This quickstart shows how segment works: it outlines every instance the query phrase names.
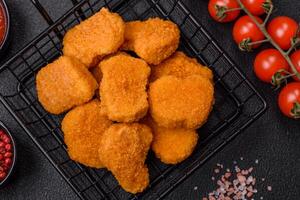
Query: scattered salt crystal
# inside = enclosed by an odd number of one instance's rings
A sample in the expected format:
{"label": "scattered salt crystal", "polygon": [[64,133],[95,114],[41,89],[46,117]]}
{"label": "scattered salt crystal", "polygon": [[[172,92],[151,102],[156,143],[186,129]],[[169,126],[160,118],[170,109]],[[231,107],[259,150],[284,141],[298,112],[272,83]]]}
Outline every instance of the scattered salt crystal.
{"label": "scattered salt crystal", "polygon": [[195,185],[194,190],[197,190],[199,188],[196,186]]}
{"label": "scattered salt crystal", "polygon": [[239,167],[237,166],[235,166],[235,171],[238,173],[241,171]]}
{"label": "scattered salt crystal", "polygon": [[262,196],[260,198],[261,200],[264,199]]}
{"label": "scattered salt crystal", "polygon": [[240,172],[244,175],[248,175],[249,171],[248,173],[248,170],[243,170]]}
{"label": "scattered salt crystal", "polygon": [[232,175],[230,174],[232,173],[228,172],[226,173],[225,174],[225,178],[227,179]]}
{"label": "scattered salt crystal", "polygon": [[267,190],[270,191],[272,191],[272,187],[271,186],[267,186]]}
{"label": "scattered salt crystal", "polygon": [[[224,166],[218,162],[216,167],[213,173],[218,174],[210,178],[217,183],[218,187],[213,192],[209,193],[208,197],[201,199],[204,200],[254,200],[254,196],[258,191],[254,188],[256,183],[256,179],[250,174],[254,171],[254,167],[250,167],[247,169],[242,169],[238,166],[236,161],[233,161],[234,165],[234,170],[227,168],[223,168]],[[270,191],[272,190],[272,186],[267,186],[267,190]],[[240,156],[240,160],[244,160],[244,158]],[[258,158],[254,163],[258,164]],[[194,190],[197,190],[197,187],[195,185]],[[265,181],[265,177],[260,180]]]}
{"label": "scattered salt crystal", "polygon": [[250,173],[253,171],[253,167],[250,167],[248,170],[249,174]]}
{"label": "scattered salt crystal", "polygon": [[246,180],[245,176],[241,175],[240,176],[239,174],[238,179],[240,183],[244,183]]}
{"label": "scattered salt crystal", "polygon": [[247,190],[252,193],[253,192],[253,188],[254,187],[250,186],[246,188],[248,189]]}
{"label": "scattered salt crystal", "polygon": [[249,184],[253,182],[253,176],[249,176],[247,179],[247,184]]}
{"label": "scattered salt crystal", "polygon": [[253,196],[253,193],[252,192],[248,192],[247,194],[247,198],[248,196],[249,198]]}
{"label": "scattered salt crystal", "polygon": [[265,178],[260,179],[263,181],[265,181]]}
{"label": "scattered salt crystal", "polygon": [[252,185],[255,185],[256,183],[256,178],[253,178]]}

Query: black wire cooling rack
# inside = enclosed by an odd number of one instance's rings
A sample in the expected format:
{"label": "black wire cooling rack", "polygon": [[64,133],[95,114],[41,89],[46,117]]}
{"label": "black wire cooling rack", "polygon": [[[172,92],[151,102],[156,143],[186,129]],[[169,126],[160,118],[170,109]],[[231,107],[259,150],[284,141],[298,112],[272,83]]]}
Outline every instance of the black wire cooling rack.
{"label": "black wire cooling rack", "polygon": [[[160,199],[166,195],[194,171],[200,168],[203,163],[223,147],[246,127],[262,114],[266,107],[265,101],[253,87],[221,48],[209,35],[202,25],[197,22],[190,12],[180,0],[84,0],[80,1],[72,0],[73,7],[54,23],[49,15],[40,3],[36,0],[31,0],[46,20],[50,26],[22,50],[0,67],[0,79],[2,83],[10,83],[5,85],[0,84],[0,100],[57,170],[65,179],[80,198],[92,200],[109,199]],[[121,189],[111,173],[103,169],[99,170],[85,167],[71,160],[67,154],[60,125],[63,116],[57,116],[47,113],[38,102],[35,87],[35,75],[39,69],[61,55],[62,39],[67,30],[98,11],[103,5],[111,10],[118,13],[126,20],[144,19],[156,16],[169,19],[178,24],[182,32],[180,49],[192,56],[197,58],[204,64],[208,66],[213,70],[215,78],[216,98],[214,108],[206,125],[199,130],[201,140],[192,156],[180,164],[176,165],[164,165],[150,153],[147,159],[151,180],[150,185],[146,191],[137,195],[132,195]]]}

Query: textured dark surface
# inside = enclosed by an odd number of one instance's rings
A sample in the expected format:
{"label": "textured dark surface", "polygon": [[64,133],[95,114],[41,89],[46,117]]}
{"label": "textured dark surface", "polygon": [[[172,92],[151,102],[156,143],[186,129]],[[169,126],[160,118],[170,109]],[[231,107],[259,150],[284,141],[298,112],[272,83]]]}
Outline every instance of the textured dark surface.
{"label": "textured dark surface", "polygon": [[[253,59],[256,53],[247,54],[240,52],[232,41],[231,36],[231,32],[232,24],[217,24],[210,19],[207,12],[207,0],[190,1],[185,0],[186,5],[191,9],[193,13],[200,22],[205,25],[211,34],[228,52],[228,53],[252,82],[266,98],[269,105],[269,109],[266,113],[212,159],[200,170],[194,173],[179,187],[169,195],[166,199],[199,199],[208,192],[214,188],[210,179],[212,173],[212,169],[217,162],[221,162],[230,167],[233,160],[238,160],[241,156],[244,157],[243,165],[251,166],[257,158],[259,163],[255,170],[256,176],[261,177],[266,177],[266,183],[258,186],[259,194],[255,199],[259,199],[260,196],[264,196],[264,199],[277,200],[297,200],[300,196],[300,132],[299,134],[300,122],[287,119],[281,116],[276,104],[277,92],[273,92],[268,85],[260,83],[255,77],[251,68]],[[12,131],[18,143],[18,163],[15,175],[10,183],[4,188],[0,190],[0,199],[33,199],[56,199],[78,199],[68,186],[59,175],[12,118],[0,104],[0,119],[5,122]],[[29,0],[8,0],[8,4],[10,8],[12,17],[12,41],[6,56],[5,57],[12,55],[25,44],[47,27],[47,25],[32,5]],[[286,1],[274,1],[278,9],[275,15],[288,15],[295,18],[298,22],[300,20],[299,13],[300,2],[297,0],[289,0],[287,5]],[[62,13],[70,7],[68,1],[48,0],[40,0],[51,12],[51,16],[55,18],[59,17]],[[274,190],[270,193],[266,192],[266,187],[269,183]],[[194,190],[195,185],[198,189]],[[6,84],[1,82],[0,85]]]}

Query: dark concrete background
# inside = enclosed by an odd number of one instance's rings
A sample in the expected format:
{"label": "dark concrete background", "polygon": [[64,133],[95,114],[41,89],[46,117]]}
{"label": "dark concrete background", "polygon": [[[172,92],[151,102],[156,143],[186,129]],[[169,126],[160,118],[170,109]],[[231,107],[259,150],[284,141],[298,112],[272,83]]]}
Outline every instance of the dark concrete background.
{"label": "dark concrete background", "polygon": [[[255,160],[259,158],[259,163],[255,170],[256,177],[266,177],[265,183],[258,185],[259,194],[255,199],[263,195],[265,200],[298,200],[300,196],[300,121],[288,119],[282,116],[278,110],[276,101],[278,92],[273,92],[269,85],[260,83],[255,77],[252,70],[252,62],[257,51],[249,54],[240,52],[232,40],[231,34],[232,24],[218,24],[210,19],[207,12],[207,0],[183,0],[187,6],[201,23],[205,26],[214,38],[224,47],[232,58],[260,92],[265,96],[269,106],[267,112],[219,153],[206,163],[202,168],[191,175],[188,179],[169,195],[166,199],[200,199],[208,192],[214,188],[210,179],[214,167],[217,162],[223,163],[230,168],[233,161],[243,157],[245,166],[252,166]],[[73,200],[79,199],[23,131],[4,108],[0,104],[0,118],[13,132],[18,144],[18,164],[12,181],[4,188],[0,189],[0,199],[7,200],[58,200],[62,199]],[[47,25],[33,6],[29,0],[6,0],[11,11],[12,25],[12,42],[5,56],[0,61],[12,55],[47,27]],[[299,12],[300,4],[299,0],[273,1],[277,8],[276,15],[288,15],[300,22]],[[40,0],[50,12],[53,19],[62,15],[71,5],[68,0],[61,1],[57,0]],[[266,185],[272,185],[272,192],[266,192]],[[0,79],[0,84],[10,84],[3,83]]]}

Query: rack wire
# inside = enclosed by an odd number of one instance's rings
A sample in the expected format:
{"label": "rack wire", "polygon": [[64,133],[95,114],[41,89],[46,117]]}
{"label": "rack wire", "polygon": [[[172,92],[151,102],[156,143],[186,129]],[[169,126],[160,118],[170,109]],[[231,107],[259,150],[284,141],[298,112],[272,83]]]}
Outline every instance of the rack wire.
{"label": "rack wire", "polygon": [[[193,16],[180,0],[80,0],[70,0],[74,6],[61,17],[54,22],[41,4],[36,0],[31,0],[50,26],[19,52],[0,67],[0,80],[10,84],[0,86],[0,100],[57,170],[81,199],[97,200],[102,199],[160,199],[170,192],[192,173],[199,168],[210,158],[263,113],[266,108],[266,102],[239,70],[220,46],[216,43],[205,29]],[[102,8],[104,6],[119,14],[127,21],[157,16],[171,20],[177,24],[181,31],[181,40],[180,49],[192,57],[196,57],[199,61],[208,66],[213,70],[215,78],[215,105],[207,123],[200,130],[200,141],[191,157],[177,165],[166,165],[162,163],[150,152],[146,161],[150,171],[150,186],[142,194],[134,195],[125,192],[118,184],[109,171],[103,169],[99,170],[85,167],[71,160],[67,154],[60,125],[63,115],[58,116],[47,113],[38,102],[35,87],[35,76],[39,69],[52,61],[62,54],[62,38],[66,31]]]}

